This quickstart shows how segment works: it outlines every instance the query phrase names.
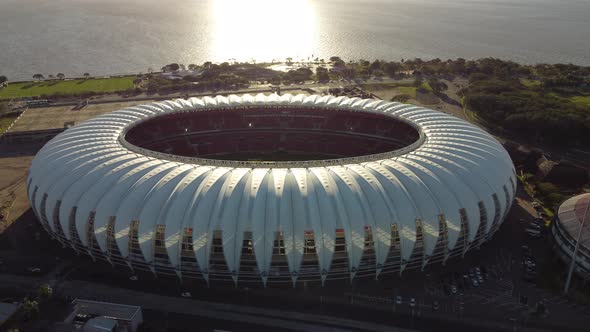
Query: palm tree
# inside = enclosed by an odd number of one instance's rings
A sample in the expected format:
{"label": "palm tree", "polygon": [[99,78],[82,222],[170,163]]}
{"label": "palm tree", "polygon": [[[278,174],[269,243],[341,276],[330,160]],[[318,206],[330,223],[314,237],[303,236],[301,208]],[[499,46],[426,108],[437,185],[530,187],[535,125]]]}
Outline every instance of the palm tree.
{"label": "palm tree", "polygon": [[40,81],[44,79],[44,76],[41,74],[34,74],[33,77],[35,80],[39,80]]}
{"label": "palm tree", "polygon": [[65,74],[61,73],[58,73],[57,76],[60,80],[63,80],[65,78]]}

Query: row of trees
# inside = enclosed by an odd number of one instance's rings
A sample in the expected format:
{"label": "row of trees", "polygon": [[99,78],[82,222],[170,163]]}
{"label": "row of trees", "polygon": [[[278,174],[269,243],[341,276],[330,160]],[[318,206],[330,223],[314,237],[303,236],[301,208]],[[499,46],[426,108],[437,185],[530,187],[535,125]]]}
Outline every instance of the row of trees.
{"label": "row of trees", "polygon": [[553,92],[543,85],[535,86],[524,86],[519,79],[505,79],[495,76],[484,78],[479,77],[471,83],[469,87],[461,91],[466,107],[475,112],[492,126],[519,136],[524,136],[538,142],[578,145],[590,143],[590,115],[587,109],[574,103],[566,96]]}
{"label": "row of trees", "polygon": [[356,77],[377,76],[391,76],[411,74],[418,76],[436,76],[440,77],[457,76],[468,77],[473,74],[477,74],[487,78],[494,77],[501,79],[527,78],[539,80],[545,86],[579,86],[587,83],[590,76],[590,67],[586,67],[569,64],[552,64],[523,65],[515,62],[492,58],[485,58],[473,60],[468,60],[461,58],[445,60],[438,59],[424,60],[419,58],[396,61],[375,60],[371,62],[366,60],[351,61],[347,63],[339,57],[335,56],[329,59],[336,72],[343,73],[342,76]]}
{"label": "row of trees", "polygon": [[[59,73],[55,75],[51,74],[46,77],[50,80],[55,80],[56,78],[60,80],[64,80],[66,76],[64,73]],[[45,78],[43,74],[37,73],[37,74],[32,75],[33,79],[40,81],[44,80]],[[86,72],[86,73],[83,74],[84,78],[86,79],[90,78],[90,74]]]}

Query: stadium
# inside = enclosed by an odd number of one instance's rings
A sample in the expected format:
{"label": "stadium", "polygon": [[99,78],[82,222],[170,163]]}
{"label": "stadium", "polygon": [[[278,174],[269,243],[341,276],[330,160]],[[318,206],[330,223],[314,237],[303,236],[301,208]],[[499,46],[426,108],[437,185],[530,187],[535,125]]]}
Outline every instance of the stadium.
{"label": "stadium", "polygon": [[514,166],[504,148],[486,132],[464,121],[440,112],[406,104],[368,99],[311,95],[261,95],[263,94],[168,101],[131,107],[93,118],[63,132],[46,144],[35,157],[26,183],[32,209],[45,230],[59,242],[77,252],[118,265],[163,275],[212,281],[259,284],[316,281],[373,277],[415,269],[464,255],[469,249],[478,248],[498,230],[511,206],[517,188]]}
{"label": "stadium", "polygon": [[568,199],[561,204],[554,222],[552,224],[551,231],[554,241],[554,249],[560,258],[570,267],[574,253],[576,257],[573,271],[586,280],[590,280],[590,193],[575,196]]}

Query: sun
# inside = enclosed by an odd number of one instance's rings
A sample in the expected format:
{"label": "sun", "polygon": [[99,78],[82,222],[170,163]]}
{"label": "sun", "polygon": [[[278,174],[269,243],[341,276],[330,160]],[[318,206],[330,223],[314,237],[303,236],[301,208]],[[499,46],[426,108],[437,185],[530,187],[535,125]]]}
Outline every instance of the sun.
{"label": "sun", "polygon": [[247,61],[254,59],[258,61],[283,60],[288,57],[295,59],[305,59],[313,54],[313,47],[316,37],[316,21],[313,7],[309,0],[217,0],[212,8],[214,21],[214,31],[211,54],[212,58],[216,61],[226,61],[230,60]]}

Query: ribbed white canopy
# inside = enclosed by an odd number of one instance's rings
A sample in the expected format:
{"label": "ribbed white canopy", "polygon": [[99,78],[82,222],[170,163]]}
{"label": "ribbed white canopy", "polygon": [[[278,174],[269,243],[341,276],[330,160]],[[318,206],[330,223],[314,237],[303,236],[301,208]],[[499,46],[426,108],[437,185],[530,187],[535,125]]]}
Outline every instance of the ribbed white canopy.
{"label": "ribbed white canopy", "polygon": [[[423,224],[425,258],[432,255],[440,233],[439,218],[445,219],[449,251],[454,248],[460,235],[462,208],[467,219],[469,242],[474,240],[480,223],[485,222],[485,232],[490,232],[498,207],[501,223],[513,199],[516,184],[513,165],[507,153],[495,139],[478,127],[441,112],[405,104],[345,97],[290,95],[260,96],[251,95],[168,101],[133,107],[100,116],[69,129],[46,144],[33,161],[29,176],[29,199],[37,216],[46,222],[49,231],[57,232],[56,225],[60,225],[66,239],[71,240],[70,228],[74,228],[83,245],[87,245],[86,233],[90,216],[94,214],[94,231],[100,250],[107,251],[107,227],[110,220],[114,220],[115,239],[122,256],[129,257],[129,234],[132,221],[139,221],[138,236],[140,248],[147,263],[153,262],[156,230],[158,225],[165,225],[165,246],[172,266],[179,267],[182,236],[185,227],[192,227],[195,254],[200,270],[207,274],[214,231],[221,231],[226,263],[230,271],[239,271],[244,232],[251,232],[257,266],[264,282],[270,268],[276,232],[282,232],[289,267],[295,279],[303,257],[305,231],[313,231],[320,270],[329,272],[335,248],[336,229],[344,229],[351,278],[359,266],[365,245],[365,229],[370,229],[374,243],[377,274],[386,261],[392,240],[391,224],[397,224],[400,232],[401,254],[405,261],[409,260],[415,246],[417,220]],[[118,140],[125,128],[138,121],[159,114],[198,109],[226,108],[228,112],[239,105],[284,105],[348,110],[389,114],[409,121],[422,130],[426,138],[419,147],[405,154],[382,160],[369,158],[343,159],[341,164],[323,165],[316,163],[311,167],[283,164],[278,169],[267,165],[238,167],[215,164],[204,165],[161,159],[131,151]],[[480,203],[485,209],[486,215],[480,216]]]}

